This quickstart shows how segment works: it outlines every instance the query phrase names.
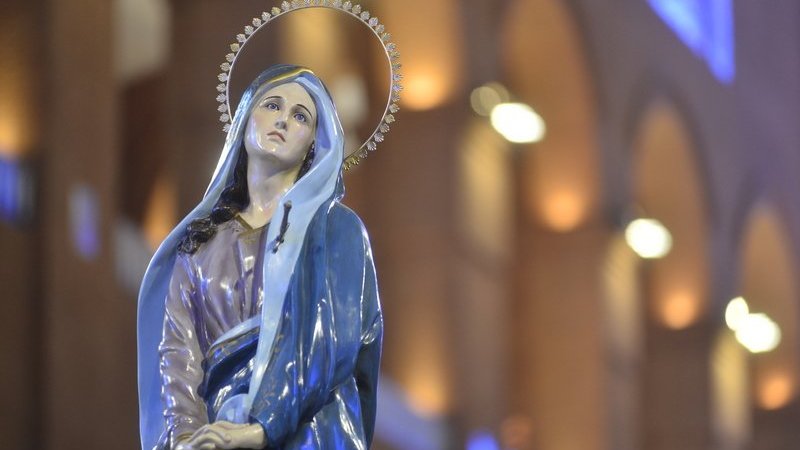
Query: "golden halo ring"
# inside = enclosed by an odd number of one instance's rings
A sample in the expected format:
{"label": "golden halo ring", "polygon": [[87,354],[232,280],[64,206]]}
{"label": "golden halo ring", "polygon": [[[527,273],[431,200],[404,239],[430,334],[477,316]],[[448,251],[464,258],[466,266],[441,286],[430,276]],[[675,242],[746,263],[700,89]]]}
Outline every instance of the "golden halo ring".
{"label": "golden halo ring", "polygon": [[358,4],[354,4],[350,1],[334,0],[295,0],[291,1],[283,1],[279,7],[275,7],[252,20],[251,24],[244,27],[244,32],[236,36],[236,42],[230,45],[230,51],[225,58],[225,62],[220,65],[222,72],[217,76],[220,83],[217,87],[220,119],[224,124],[223,131],[228,132],[232,121],[230,102],[230,80],[233,69],[241,52],[256,33],[277,18],[291,12],[309,8],[324,8],[333,9],[348,14],[367,26],[378,39],[385,52],[389,65],[390,89],[385,109],[380,122],[367,140],[355,151],[345,156],[344,169],[348,170],[368,156],[369,152],[376,150],[379,143],[383,142],[395,119],[394,114],[399,111],[400,92],[404,89],[400,83],[403,77],[400,72],[399,54],[396,44],[391,41],[391,34],[385,31],[385,26]]}

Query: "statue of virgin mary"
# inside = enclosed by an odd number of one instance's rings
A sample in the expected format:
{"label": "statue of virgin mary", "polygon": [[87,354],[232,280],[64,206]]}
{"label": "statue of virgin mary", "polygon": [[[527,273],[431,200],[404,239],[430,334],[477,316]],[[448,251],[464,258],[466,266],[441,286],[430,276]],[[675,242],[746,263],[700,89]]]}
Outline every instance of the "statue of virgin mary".
{"label": "statue of virgin mary", "polygon": [[140,425],[142,449],[367,449],[372,439],[383,325],[370,246],[363,224],[355,213],[342,204],[343,131],[331,97],[322,82],[308,69],[280,64],[265,71],[245,91],[234,115],[219,162],[203,199],[165,239],[150,263],[140,290],[138,309],[138,340]]}

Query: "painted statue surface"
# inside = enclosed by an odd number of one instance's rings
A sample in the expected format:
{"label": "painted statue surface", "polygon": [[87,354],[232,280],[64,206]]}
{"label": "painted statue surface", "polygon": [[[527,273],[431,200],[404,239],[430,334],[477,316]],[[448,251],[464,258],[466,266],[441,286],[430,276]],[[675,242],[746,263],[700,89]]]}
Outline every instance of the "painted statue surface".
{"label": "painted statue surface", "polygon": [[139,296],[138,334],[140,425],[142,449],[368,449],[372,440],[383,325],[370,246],[364,226],[355,213],[340,203],[342,196],[343,131],[330,96],[318,77],[306,69],[282,65],[269,68],[252,83],[240,101],[216,170],[202,202],[167,236],[148,267]]}

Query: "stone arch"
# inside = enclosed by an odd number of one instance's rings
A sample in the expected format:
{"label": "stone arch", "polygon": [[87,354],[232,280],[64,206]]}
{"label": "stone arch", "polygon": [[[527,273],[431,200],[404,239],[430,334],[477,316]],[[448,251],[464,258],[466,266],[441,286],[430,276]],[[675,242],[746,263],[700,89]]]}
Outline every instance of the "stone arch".
{"label": "stone arch", "polygon": [[698,168],[699,149],[689,121],[673,101],[660,96],[650,100],[637,120],[632,140],[632,198],[637,210],[636,215],[657,219],[671,232],[673,245],[671,251],[661,259],[643,261],[640,265],[643,304],[644,344],[642,380],[642,447],[651,450],[679,448],[700,450],[706,448],[711,439],[710,388],[709,365],[713,336],[708,332],[711,279],[709,248],[709,207],[704,181],[709,176]]}
{"label": "stone arch", "polygon": [[651,262],[647,268],[648,310],[658,322],[672,329],[682,329],[694,324],[707,312],[710,275],[708,249],[708,205],[703,180],[705,176],[698,168],[697,159],[698,149],[687,122],[674,104],[663,98],[657,98],[645,109],[633,139],[633,198],[639,214],[659,220],[669,229],[673,239],[673,248],[665,258]]}
{"label": "stone arch", "polygon": [[598,136],[597,95],[586,44],[575,11],[565,2],[554,0],[515,0],[508,4],[500,38],[503,80],[515,100],[530,104],[544,119],[548,131],[540,143],[512,146],[516,184],[517,220],[515,259],[517,282],[512,308],[514,367],[513,383],[518,394],[509,399],[512,409],[536,428],[527,442],[514,444],[522,448],[599,450],[610,448],[608,432],[606,336],[601,317],[603,310],[602,302],[589,300],[602,298],[603,288],[598,272],[606,253],[608,235],[605,223],[600,219],[601,201]]}
{"label": "stone arch", "polygon": [[797,395],[800,364],[798,357],[800,346],[798,331],[798,288],[796,280],[797,266],[789,244],[791,240],[782,219],[775,208],[766,204],[757,204],[749,214],[741,240],[739,293],[748,301],[751,311],[765,313],[780,326],[782,337],[780,345],[772,352],[754,355],[752,359],[754,404],[765,410],[779,409],[789,404]]}
{"label": "stone arch", "polygon": [[518,0],[510,5],[505,28],[504,45],[504,68],[512,91],[523,101],[533,106],[543,117],[547,126],[547,135],[541,143],[528,146],[522,156],[524,177],[522,183],[526,214],[532,222],[549,229],[562,232],[573,230],[596,218],[601,200],[597,130],[597,102],[596,93],[582,35],[574,14],[564,2],[550,0],[542,1]]}

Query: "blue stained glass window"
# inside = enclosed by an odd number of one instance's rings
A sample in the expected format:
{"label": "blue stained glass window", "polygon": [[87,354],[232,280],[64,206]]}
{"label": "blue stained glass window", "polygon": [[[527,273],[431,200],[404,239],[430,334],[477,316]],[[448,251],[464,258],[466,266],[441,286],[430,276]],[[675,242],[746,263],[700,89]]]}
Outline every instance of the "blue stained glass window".
{"label": "blue stained glass window", "polygon": [[718,80],[724,83],[731,83],[735,77],[735,58],[734,51],[735,45],[732,0],[647,0],[650,6],[687,46],[699,57],[705,60],[710,70]]}

